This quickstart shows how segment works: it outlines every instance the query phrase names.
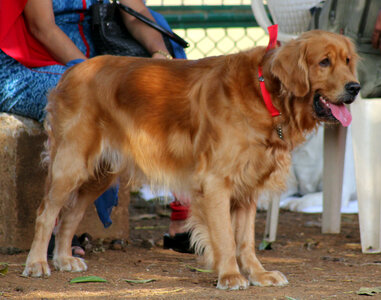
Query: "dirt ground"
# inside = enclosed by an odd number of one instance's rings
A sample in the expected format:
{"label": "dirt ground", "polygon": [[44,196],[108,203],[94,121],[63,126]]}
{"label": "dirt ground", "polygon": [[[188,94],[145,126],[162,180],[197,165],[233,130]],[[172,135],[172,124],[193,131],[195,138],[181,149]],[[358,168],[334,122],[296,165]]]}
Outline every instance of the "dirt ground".
{"label": "dirt ground", "polygon": [[[381,287],[381,254],[365,255],[361,253],[358,220],[357,215],[342,215],[342,233],[335,235],[321,235],[321,214],[305,214],[281,211],[278,233],[278,240],[272,245],[272,249],[257,252],[259,258],[267,270],[279,270],[287,276],[289,283],[286,287],[250,287],[246,290],[234,291],[222,291],[216,289],[217,274],[197,271],[193,267],[201,268],[193,254],[184,254],[162,249],[162,237],[169,223],[168,210],[151,207],[142,208],[138,206],[131,207],[130,236],[127,246],[118,250],[108,249],[108,241],[93,241],[93,250],[88,249],[85,256],[89,269],[85,273],[73,273],[53,271],[51,277],[41,279],[20,277],[27,253],[21,253],[14,255],[0,255],[0,263],[8,263],[8,273],[0,276],[0,299],[43,299],[60,298],[81,299],[86,298],[99,299],[276,299],[363,299],[367,297],[356,293],[363,287],[372,288]],[[258,212],[256,239],[258,245],[263,237],[266,212]],[[72,283],[68,282],[77,276],[100,276],[108,282]],[[129,283],[125,279],[155,279],[148,283]],[[381,299],[381,293],[376,293],[370,299]]]}

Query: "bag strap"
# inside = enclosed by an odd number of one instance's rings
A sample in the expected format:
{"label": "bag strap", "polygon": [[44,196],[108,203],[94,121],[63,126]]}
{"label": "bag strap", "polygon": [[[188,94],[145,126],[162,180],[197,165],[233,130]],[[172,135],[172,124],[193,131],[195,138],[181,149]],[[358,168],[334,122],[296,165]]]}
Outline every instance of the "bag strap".
{"label": "bag strap", "polygon": [[189,47],[189,43],[176,34],[172,32],[167,30],[143,15],[129,7],[121,3],[117,0],[113,0],[113,3],[123,10],[127,13],[133,16],[146,24],[164,34],[184,48],[185,48]]}

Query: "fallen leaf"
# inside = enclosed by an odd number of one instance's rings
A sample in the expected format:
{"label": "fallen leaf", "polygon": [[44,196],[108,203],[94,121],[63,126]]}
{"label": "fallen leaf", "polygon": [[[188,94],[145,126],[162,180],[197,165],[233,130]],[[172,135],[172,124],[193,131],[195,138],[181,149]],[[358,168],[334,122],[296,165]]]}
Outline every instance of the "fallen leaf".
{"label": "fallen leaf", "polygon": [[361,250],[361,244],[359,243],[346,243],[345,246],[345,248],[353,250]]}
{"label": "fallen leaf", "polygon": [[371,296],[375,295],[379,293],[381,293],[381,287],[375,287],[371,288],[361,287],[356,293],[359,295],[366,295]]}
{"label": "fallen leaf", "polygon": [[148,230],[161,229],[166,228],[169,226],[164,226],[164,225],[162,226],[137,226],[133,228],[136,230]]}
{"label": "fallen leaf", "polygon": [[125,279],[123,280],[129,283],[142,284],[153,282],[157,280],[155,279],[135,279],[137,280],[133,279]]}
{"label": "fallen leaf", "polygon": [[209,273],[213,272],[213,270],[209,270],[197,268],[189,265],[186,265],[186,267],[192,270],[194,270],[200,272]]}
{"label": "fallen leaf", "polygon": [[6,263],[0,263],[0,275],[6,275],[8,271],[8,264]]}
{"label": "fallen leaf", "polygon": [[320,258],[323,259],[321,260],[336,262],[342,262],[345,260],[342,258],[340,258],[328,256],[324,256]]}
{"label": "fallen leaf", "polygon": [[314,249],[318,247],[320,242],[318,241],[316,241],[312,239],[307,239],[305,243],[304,242],[304,246],[308,251],[309,249],[309,251]]}
{"label": "fallen leaf", "polygon": [[285,296],[286,299],[289,300],[297,300],[297,299],[289,296]]}
{"label": "fallen leaf", "polygon": [[359,265],[362,266],[371,265],[374,266],[380,266],[381,264],[379,263],[366,263]]}
{"label": "fallen leaf", "polygon": [[272,249],[271,244],[272,246],[272,242],[266,241],[267,240],[262,240],[262,241],[259,246],[259,250],[270,250]]}
{"label": "fallen leaf", "polygon": [[103,278],[96,276],[86,276],[82,277],[77,277],[71,280],[70,283],[79,283],[96,282],[107,282],[107,280]]}
{"label": "fallen leaf", "polygon": [[174,293],[185,290],[182,288],[179,288],[172,290],[158,291],[152,292],[157,295],[166,294],[170,294]]}
{"label": "fallen leaf", "polygon": [[156,214],[142,214],[140,215],[132,216],[131,215],[130,220],[135,221],[150,219],[153,219],[158,217],[158,215]]}
{"label": "fallen leaf", "polygon": [[301,264],[309,260],[304,259],[296,258],[290,258],[272,257],[263,257],[261,260],[261,262],[268,263],[272,263],[277,264],[282,263],[289,264],[293,263],[294,264]]}

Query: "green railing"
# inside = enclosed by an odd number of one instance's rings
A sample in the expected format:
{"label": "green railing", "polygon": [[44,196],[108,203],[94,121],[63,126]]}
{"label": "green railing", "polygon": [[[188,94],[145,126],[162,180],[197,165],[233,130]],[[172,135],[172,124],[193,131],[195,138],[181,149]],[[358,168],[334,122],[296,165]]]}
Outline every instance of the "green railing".
{"label": "green railing", "polygon": [[208,28],[225,27],[228,25],[231,27],[253,27],[258,26],[253,16],[251,8],[249,5],[205,5],[203,6],[154,6],[153,9],[163,14],[172,28],[180,28],[184,29],[193,28]]}
{"label": "green railing", "polygon": [[185,50],[189,59],[194,59],[209,56],[233,53],[238,51],[247,49],[257,45],[263,45],[267,43],[268,38],[264,31],[257,24],[251,10],[250,1],[244,0],[239,1],[235,0],[206,0],[202,1],[170,0],[157,0],[146,3],[153,9],[163,14],[170,25],[176,33],[184,38],[190,43],[190,47]]}

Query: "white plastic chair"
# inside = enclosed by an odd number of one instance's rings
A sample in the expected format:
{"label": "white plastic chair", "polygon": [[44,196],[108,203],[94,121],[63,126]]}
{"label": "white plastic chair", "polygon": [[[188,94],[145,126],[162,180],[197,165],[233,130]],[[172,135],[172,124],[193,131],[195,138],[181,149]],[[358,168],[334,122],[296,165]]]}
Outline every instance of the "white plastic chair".
{"label": "white plastic chair", "polygon": [[271,22],[266,12],[264,2],[260,0],[252,0],[252,10],[256,20],[263,29],[267,30],[267,27],[278,23],[278,40],[282,42],[286,42],[297,37],[301,33],[307,30],[310,19],[310,14],[309,9],[319,3],[319,0],[267,0],[267,5],[274,23]]}
{"label": "white plastic chair", "polygon": [[[381,157],[375,160],[369,155],[363,155],[363,148],[360,155],[359,148],[368,145],[370,149],[381,149],[381,138],[371,139],[365,132],[377,133],[381,130],[372,129],[376,120],[370,120],[371,126],[365,126],[365,116],[361,120],[358,114],[367,115],[367,107],[357,111],[357,105],[356,109],[352,109],[354,116],[352,127],[358,193],[361,240],[363,252],[381,252],[381,204],[376,195],[381,195],[381,184],[379,189],[373,178],[381,179],[381,174],[377,177],[375,173],[377,168],[376,161],[381,161]],[[324,160],[323,183],[323,200],[322,233],[340,233],[341,208],[344,163],[347,128],[340,126],[327,126],[324,130]],[[278,23],[278,41],[285,42],[297,37],[301,33],[307,30],[311,17],[309,9],[317,4],[321,0],[267,0],[267,5],[274,23]],[[279,211],[279,198],[273,198],[270,203],[267,216],[264,240],[271,243],[276,239]],[[273,24],[269,19],[262,0],[252,0],[252,7],[253,13],[259,25],[264,29]],[[372,176],[372,186],[367,186],[366,181]],[[380,113],[374,115],[374,119],[381,114],[381,102],[379,108]],[[381,116],[378,125],[381,129]],[[378,145],[370,145],[371,142]],[[364,177],[364,171],[368,177]],[[357,104],[362,100],[358,99]]]}
{"label": "white plastic chair", "polygon": [[351,110],[353,118],[352,123],[352,137],[354,156],[359,213],[360,232],[362,249],[363,253],[381,253],[381,157],[379,149],[381,149],[381,98],[363,99],[359,96],[355,102],[351,105]]}

